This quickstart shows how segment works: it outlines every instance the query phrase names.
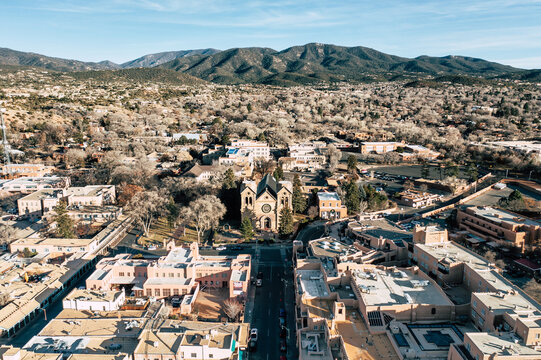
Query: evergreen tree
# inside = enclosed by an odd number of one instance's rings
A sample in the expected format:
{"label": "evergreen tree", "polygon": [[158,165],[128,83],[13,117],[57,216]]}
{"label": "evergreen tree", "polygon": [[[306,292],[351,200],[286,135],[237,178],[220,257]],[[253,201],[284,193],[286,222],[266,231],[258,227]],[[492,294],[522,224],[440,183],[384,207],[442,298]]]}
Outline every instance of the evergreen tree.
{"label": "evergreen tree", "polygon": [[279,236],[284,237],[290,236],[293,232],[294,228],[293,223],[293,216],[289,208],[288,207],[284,207],[280,212],[280,213]]}
{"label": "evergreen tree", "polygon": [[169,227],[172,228],[175,224],[179,215],[180,211],[173,198],[171,197],[170,196],[169,202],[166,206],[167,214],[167,219]]}
{"label": "evergreen tree", "polygon": [[466,172],[471,182],[472,181],[476,181],[478,178],[478,170],[475,164],[473,163],[469,163],[466,169]]}
{"label": "evergreen tree", "polygon": [[242,221],[241,226],[241,233],[243,237],[243,239],[247,240],[251,240],[253,238],[254,234],[252,223],[251,219],[249,217],[245,217]]}
{"label": "evergreen tree", "polygon": [[257,136],[257,140],[261,142],[266,142],[266,137],[264,133],[262,132]]}
{"label": "evergreen tree", "polygon": [[365,190],[365,185],[363,184],[362,183],[359,187],[359,196],[360,200],[365,201],[367,200],[367,194]]}
{"label": "evergreen tree", "polygon": [[67,213],[67,206],[64,201],[60,201],[54,209],[57,214],[54,219],[57,223],[57,227],[56,232],[59,237],[64,238],[71,238],[75,237],[74,230],[74,223]]}
{"label": "evergreen tree", "polygon": [[292,205],[294,213],[302,213],[306,210],[307,204],[306,198],[302,192],[301,187],[302,189],[302,184],[298,175],[295,175],[293,183]]}
{"label": "evergreen tree", "polygon": [[421,177],[427,179],[430,175],[430,169],[428,163],[424,162],[423,162],[421,170]]}
{"label": "evergreen tree", "polygon": [[459,174],[459,169],[457,165],[451,162],[447,162],[445,166],[445,172],[446,176],[451,177],[457,177]]}
{"label": "evergreen tree", "polygon": [[236,180],[234,172],[232,168],[231,167],[226,170],[223,183],[222,185],[223,189],[228,190],[232,189],[236,187]]}
{"label": "evergreen tree", "polygon": [[226,134],[227,135],[223,135],[221,139],[221,144],[224,145],[224,146],[229,144],[230,142],[230,137]]}
{"label": "evergreen tree", "polygon": [[352,174],[356,173],[357,165],[358,163],[357,158],[353,155],[349,155],[347,159],[347,166],[348,172],[352,173]]}
{"label": "evergreen tree", "polygon": [[360,207],[360,193],[359,188],[353,179],[346,185],[346,194],[345,201],[348,212],[352,214],[358,212]]}
{"label": "evergreen tree", "polygon": [[274,171],[273,173],[273,177],[278,181],[280,181],[284,179],[284,174],[283,169],[281,165],[278,165]]}

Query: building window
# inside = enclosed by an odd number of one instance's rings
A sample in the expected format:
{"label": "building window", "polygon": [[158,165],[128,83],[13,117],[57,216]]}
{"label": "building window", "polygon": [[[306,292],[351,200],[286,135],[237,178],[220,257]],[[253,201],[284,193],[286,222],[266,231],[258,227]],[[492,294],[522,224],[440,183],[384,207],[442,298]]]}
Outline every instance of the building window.
{"label": "building window", "polygon": [[435,307],[431,309],[431,314],[436,314],[436,308]]}
{"label": "building window", "polygon": [[197,354],[195,353],[191,353],[191,357],[194,358],[198,357],[197,356]]}
{"label": "building window", "polygon": [[155,289],[155,290],[154,293],[155,291],[155,296],[160,296],[160,289]]}

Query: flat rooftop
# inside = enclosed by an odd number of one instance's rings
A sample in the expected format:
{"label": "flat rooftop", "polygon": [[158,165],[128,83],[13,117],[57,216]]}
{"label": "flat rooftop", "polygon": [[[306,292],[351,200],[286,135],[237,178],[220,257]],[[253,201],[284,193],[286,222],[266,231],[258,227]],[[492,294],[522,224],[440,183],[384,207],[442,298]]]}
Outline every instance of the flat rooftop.
{"label": "flat rooftop", "polygon": [[339,335],[342,337],[345,351],[349,359],[372,359],[399,360],[399,357],[386,334],[370,334],[358,311],[350,308],[346,308],[346,321],[336,321],[336,330],[330,330],[331,335]]}
{"label": "flat rooftop", "polygon": [[89,245],[96,240],[95,238],[85,239],[71,238],[73,239],[57,238],[26,238],[20,239],[12,243],[12,245],[23,246],[27,246],[27,247],[43,245],[49,246],[62,247],[85,247]]}
{"label": "flat rooftop", "polygon": [[85,289],[74,289],[63,299],[70,301],[78,300],[104,302],[115,301],[123,293],[120,291],[97,291]]}
{"label": "flat rooftop", "polygon": [[329,257],[334,258],[338,256],[345,255],[347,252],[354,253],[358,251],[352,246],[349,246],[341,242],[337,241],[332,237],[326,237],[319,239],[313,240],[309,242],[309,247],[313,255],[319,257]]}
{"label": "flat rooftop", "polygon": [[387,219],[373,219],[371,220],[363,220],[352,222],[348,224],[349,229],[355,232],[362,234],[366,234],[370,236],[379,238],[380,236],[386,239],[393,240],[407,239],[412,239],[412,234],[404,230],[391,221]]}
{"label": "flat rooftop", "polygon": [[415,246],[433,256],[439,261],[443,260],[449,264],[460,263],[465,263],[475,270],[490,270],[489,266],[490,262],[479,255],[466,249],[466,248],[460,246],[453,242],[443,242],[445,243],[427,244],[416,243]]}
{"label": "flat rooftop", "polygon": [[535,221],[519,215],[501,209],[489,207],[469,207],[468,209],[473,211],[477,215],[489,220],[494,223],[500,223],[504,222],[520,226],[520,225],[541,226],[541,222]]}
{"label": "flat rooftop", "polygon": [[541,316],[541,306],[534,301],[526,297],[523,293],[503,287],[501,292],[482,292],[474,293],[482,303],[491,308],[496,315],[506,313],[519,315],[524,314],[532,314],[537,316]]}
{"label": "flat rooftop", "polygon": [[370,271],[362,270],[354,270],[352,274],[356,285],[360,291],[364,301],[367,306],[389,306],[403,304],[416,304],[447,305],[452,306],[453,304],[435,283],[418,274],[412,269],[400,269],[388,268],[384,270],[376,268],[370,268]]}
{"label": "flat rooftop", "polygon": [[330,296],[324,278],[323,273],[319,270],[297,270],[297,280],[300,284],[300,288],[304,297],[311,298],[326,297]]}
{"label": "flat rooftop", "polygon": [[335,192],[318,192],[317,195],[320,201],[327,201],[331,200],[335,201],[339,201],[341,200],[337,193]]}
{"label": "flat rooftop", "polygon": [[301,330],[300,337],[300,343],[301,345],[299,350],[302,354],[302,358],[308,360],[312,359],[329,360],[333,359],[331,352],[327,343],[326,338],[325,332],[321,331],[307,331]]}
{"label": "flat rooftop", "polygon": [[509,358],[520,355],[537,355],[541,359],[541,352],[535,350],[524,345],[523,344],[518,337],[511,333],[502,333],[498,335],[486,333],[467,333],[465,336],[471,339],[472,342],[486,355],[496,354],[496,356],[509,357]]}
{"label": "flat rooftop", "polygon": [[20,199],[20,200],[25,201],[34,201],[48,199],[60,199],[63,195],[63,190],[61,189],[42,189],[28,195]]}
{"label": "flat rooftop", "polygon": [[[104,337],[115,336],[119,337],[130,336],[136,336],[137,330],[142,329],[146,322],[146,319],[130,320],[120,320],[117,318],[97,318],[75,319],[58,319],[54,318],[42,330],[39,335],[44,337],[48,336],[52,337],[59,336],[99,336]],[[130,327],[126,326],[130,323]]]}

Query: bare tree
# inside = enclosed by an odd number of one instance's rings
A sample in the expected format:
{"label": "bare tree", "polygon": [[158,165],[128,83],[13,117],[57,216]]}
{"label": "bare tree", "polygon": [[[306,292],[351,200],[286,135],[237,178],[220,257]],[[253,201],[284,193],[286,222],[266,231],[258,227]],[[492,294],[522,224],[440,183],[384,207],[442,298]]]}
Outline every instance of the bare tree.
{"label": "bare tree", "polygon": [[84,166],[85,162],[86,154],[83,150],[77,149],[69,149],[66,153],[64,158],[65,164],[66,162],[67,167],[80,167]]}
{"label": "bare tree", "polygon": [[254,172],[260,174],[261,176],[262,177],[272,172],[275,166],[275,165],[274,161],[270,160],[262,159],[256,159],[254,163]]}
{"label": "bare tree", "polygon": [[10,242],[10,240],[13,240],[16,235],[16,231],[12,226],[4,225],[0,225],[0,244],[6,244]]}
{"label": "bare tree", "polygon": [[243,305],[239,302],[233,299],[228,299],[223,302],[222,307],[224,313],[228,316],[230,320],[235,321],[242,310],[243,309]]}
{"label": "bare tree", "polygon": [[140,225],[143,229],[145,236],[148,236],[150,228],[154,221],[160,216],[164,214],[167,197],[156,190],[149,190],[151,191],[139,192],[137,193],[131,198],[126,207],[126,213],[134,219],[136,223]]}
{"label": "bare tree", "polygon": [[335,145],[332,144],[327,147],[327,151],[326,156],[327,154],[328,160],[329,169],[332,173],[335,170],[341,158],[341,154],[340,150],[337,149]]}
{"label": "bare tree", "polygon": [[226,212],[226,208],[216,196],[212,195],[205,195],[191,202],[188,206],[181,209],[180,216],[186,224],[194,224],[198,237],[198,243],[200,243],[201,237],[205,231],[209,230],[217,226],[225,214]]}
{"label": "bare tree", "polygon": [[523,287],[523,290],[527,293],[538,302],[541,301],[541,284],[536,281],[537,280],[533,278],[527,282]]}
{"label": "bare tree", "polygon": [[2,306],[2,307],[6,305],[11,301],[11,297],[10,293],[4,291],[0,293],[0,306]]}

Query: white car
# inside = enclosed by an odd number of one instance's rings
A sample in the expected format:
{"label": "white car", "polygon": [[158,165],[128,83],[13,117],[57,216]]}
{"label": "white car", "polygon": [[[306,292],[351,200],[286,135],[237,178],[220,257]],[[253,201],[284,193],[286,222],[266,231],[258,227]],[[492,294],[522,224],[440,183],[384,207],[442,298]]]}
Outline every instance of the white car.
{"label": "white car", "polygon": [[250,331],[250,341],[257,341],[258,337],[258,329],[256,328],[252,328]]}
{"label": "white car", "polygon": [[228,249],[224,246],[220,246],[216,248],[216,250],[221,251]]}
{"label": "white car", "polygon": [[256,281],[256,285],[257,287],[261,287],[262,285],[262,279],[257,279]]}

